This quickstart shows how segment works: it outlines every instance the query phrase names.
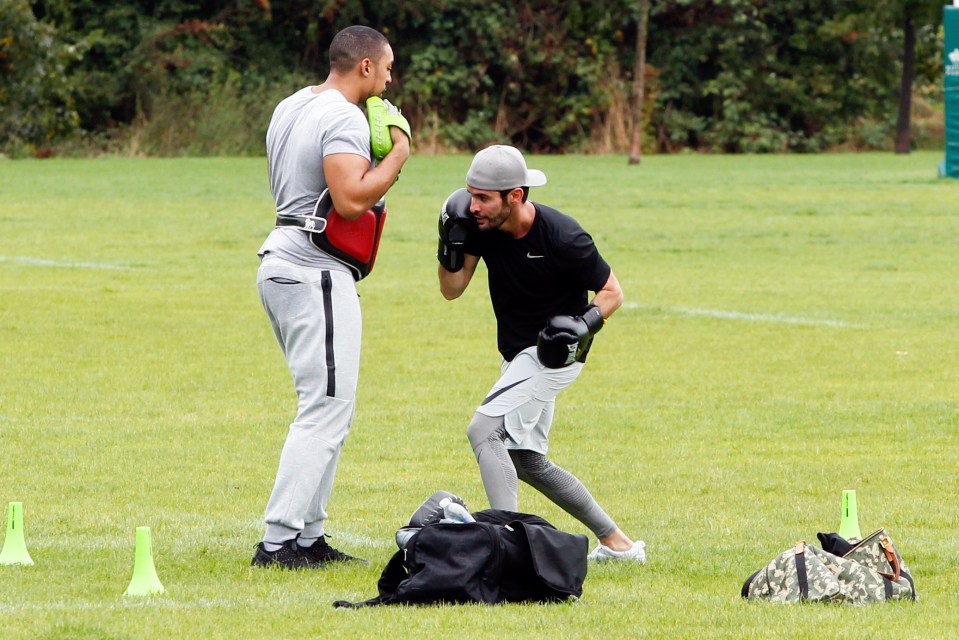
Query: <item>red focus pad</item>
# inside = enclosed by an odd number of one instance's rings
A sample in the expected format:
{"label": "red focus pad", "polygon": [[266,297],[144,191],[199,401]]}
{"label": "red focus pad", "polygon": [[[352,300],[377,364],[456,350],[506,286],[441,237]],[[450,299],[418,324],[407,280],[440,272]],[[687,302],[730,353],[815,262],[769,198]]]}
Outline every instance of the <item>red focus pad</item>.
{"label": "red focus pad", "polygon": [[380,200],[371,208],[354,220],[348,220],[339,215],[332,206],[332,199],[327,189],[321,196],[314,209],[314,216],[325,219],[326,225],[321,231],[309,233],[313,244],[350,268],[356,280],[360,280],[370,273],[373,267],[386,216],[385,200]]}
{"label": "red focus pad", "polygon": [[378,222],[376,214],[370,209],[354,220],[348,220],[337,214],[334,210],[328,219],[326,231],[327,237],[333,246],[361,262],[366,263],[370,262],[374,254],[375,242],[378,237]]}

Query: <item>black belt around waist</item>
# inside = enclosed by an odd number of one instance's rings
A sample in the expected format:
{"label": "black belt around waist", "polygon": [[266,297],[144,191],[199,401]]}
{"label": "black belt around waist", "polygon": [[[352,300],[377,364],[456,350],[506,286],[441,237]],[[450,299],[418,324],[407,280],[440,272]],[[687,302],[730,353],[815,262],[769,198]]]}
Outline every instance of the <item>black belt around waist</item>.
{"label": "black belt around waist", "polygon": [[277,215],[275,225],[277,227],[296,227],[310,232],[321,233],[325,231],[327,224],[327,219],[322,217],[312,215],[304,216],[293,216]]}

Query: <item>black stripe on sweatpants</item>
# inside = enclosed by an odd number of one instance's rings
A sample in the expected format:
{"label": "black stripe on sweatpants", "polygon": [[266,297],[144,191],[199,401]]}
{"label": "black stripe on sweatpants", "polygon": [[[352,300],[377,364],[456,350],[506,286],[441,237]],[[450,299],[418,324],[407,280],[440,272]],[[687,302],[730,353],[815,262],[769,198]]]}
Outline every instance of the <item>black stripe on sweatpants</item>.
{"label": "black stripe on sweatpants", "polygon": [[330,397],[335,396],[335,365],[334,344],[333,340],[334,334],[333,309],[332,298],[332,279],[329,271],[322,271],[321,283],[323,294],[323,299],[325,323],[326,360],[327,378],[327,388],[326,395]]}

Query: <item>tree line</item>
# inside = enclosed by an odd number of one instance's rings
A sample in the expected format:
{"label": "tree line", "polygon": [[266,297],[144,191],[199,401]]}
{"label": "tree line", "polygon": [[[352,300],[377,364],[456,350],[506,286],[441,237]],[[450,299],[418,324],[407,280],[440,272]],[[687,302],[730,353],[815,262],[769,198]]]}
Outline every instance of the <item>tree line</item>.
{"label": "tree line", "polygon": [[[112,152],[170,155],[262,154],[266,124],[277,101],[297,88],[325,79],[327,45],[336,31],[351,24],[362,23],[386,33],[395,51],[394,82],[387,95],[411,121],[419,151],[471,150],[492,142],[508,142],[534,152],[620,152],[637,142],[649,152],[812,152],[837,148],[906,150],[936,135],[942,99],[942,6],[927,0],[303,0],[1,0],[0,5],[0,153],[12,156]],[[931,124],[911,132],[918,114]]]}

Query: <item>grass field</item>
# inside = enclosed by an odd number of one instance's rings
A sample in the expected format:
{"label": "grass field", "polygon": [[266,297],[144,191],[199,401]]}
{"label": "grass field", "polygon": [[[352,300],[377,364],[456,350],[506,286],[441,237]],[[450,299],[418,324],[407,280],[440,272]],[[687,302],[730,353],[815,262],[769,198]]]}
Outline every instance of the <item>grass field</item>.
{"label": "grass field", "polygon": [[[481,274],[461,300],[445,302],[435,277],[436,216],[443,197],[463,183],[469,157],[414,157],[388,198],[390,214],[375,271],[360,286],[364,316],[364,348],[357,417],[340,466],[328,525],[333,544],[374,564],[306,573],[252,570],[248,566],[296,397],[255,290],[256,250],[273,223],[264,159],[0,161],[0,504],[24,502],[26,541],[36,566],[0,566],[0,628],[8,638],[364,638],[369,637],[732,638],[949,638],[959,630],[959,184],[934,177],[939,153],[806,156],[652,156],[630,168],[623,157],[537,157],[529,162],[551,178],[533,197],[576,216],[593,235],[623,285],[627,301],[598,338],[583,376],[559,400],[550,455],[578,475],[628,534],[648,542],[646,566],[591,566],[581,601],[567,604],[333,610],[332,601],[367,599],[393,550],[392,533],[436,488],[457,492],[476,510],[487,506],[464,427],[498,372],[493,320]],[[743,579],[798,539],[838,529],[842,489],[856,489],[862,532],[886,526],[915,575],[921,601],[862,607],[746,603],[738,595]],[[152,527],[155,564],[166,595],[128,599],[136,526]],[[569,531],[586,533],[584,527],[527,488],[519,505]]]}

